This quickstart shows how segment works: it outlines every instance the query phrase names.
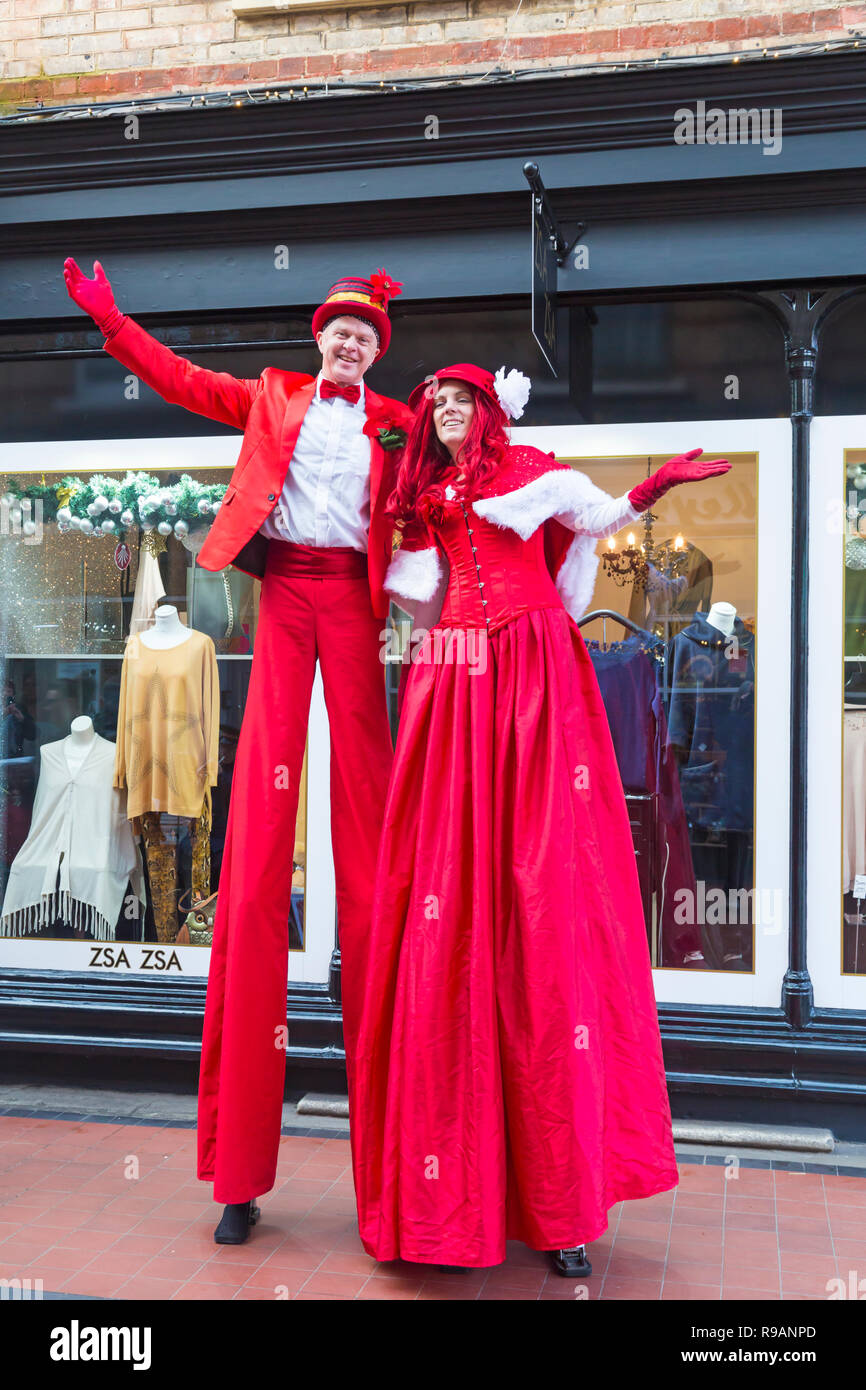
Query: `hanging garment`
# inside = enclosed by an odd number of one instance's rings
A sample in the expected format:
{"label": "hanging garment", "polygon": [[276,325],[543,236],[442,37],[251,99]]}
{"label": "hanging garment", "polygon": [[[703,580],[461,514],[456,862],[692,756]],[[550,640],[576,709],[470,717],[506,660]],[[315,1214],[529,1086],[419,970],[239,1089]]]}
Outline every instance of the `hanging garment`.
{"label": "hanging garment", "polygon": [[115,745],[96,734],[83,764],[71,773],[66,754],[71,737],[41,746],[40,771],[29,834],[12,865],[0,919],[0,935],[19,936],[54,922],[59,917],[72,926],[91,932],[98,940],[112,939],[130,882],[142,911],[146,901],[141,859],[126,814],[124,794],[113,786]]}
{"label": "hanging garment", "polygon": [[[663,563],[661,569],[651,565],[646,587],[633,586],[627,617],[644,628],[662,626],[667,636],[682,628],[700,608],[708,611],[712,601],[713,575],[713,563],[702,550],[691,542],[685,541],[686,556],[683,571],[680,575],[670,575],[665,572]],[[660,543],[659,552],[662,562],[673,559],[675,553],[673,538]]]}
{"label": "hanging garment", "polygon": [[253,578],[230,566],[216,572],[207,571],[193,562],[187,571],[186,580],[187,608],[191,625],[210,636],[221,653],[245,655],[252,653],[256,621],[256,590],[258,586]]}
{"label": "hanging garment", "polygon": [[166,592],[162,579],[157,558],[150,549],[143,545],[139,549],[138,565],[134,593],[133,606],[130,621],[130,633],[136,633],[146,630],[154,624],[156,607],[160,599],[164,597]]}
{"label": "hanging garment", "polygon": [[730,895],[754,888],[752,844],[754,807],[755,638],[738,617],[730,637],[707,622],[705,614],[698,614],[691,625],[675,637],[667,650],[670,679],[669,735],[680,765],[680,782],[689,825],[692,859],[701,903],[712,890],[721,890],[726,904],[724,911],[714,906],[699,909],[702,947],[709,969],[750,969],[753,956],[752,900]]}
{"label": "hanging garment", "polygon": [[150,648],[134,633],[127,641],[122,665],[118,720],[115,786],[128,788],[127,814],[131,819],[147,811],[161,811],[198,820],[205,798],[210,805],[210,788],[218,781],[219,685],[214,645],[210,637],[192,629],[188,638],[171,648]]}
{"label": "hanging garment", "polygon": [[[407,679],[377,867],[362,1019],[349,1085],[353,1165],[362,1243],[374,1258],[479,1266],[502,1262],[510,1238],[542,1250],[573,1246],[600,1236],[615,1202],[668,1190],[678,1182],[655,998],[629,822],[603,703],[582,636],[569,615],[545,560],[544,517],[570,514],[566,498],[578,485],[538,450],[513,446],[495,481],[501,495],[452,504],[415,550],[394,559],[389,586],[396,597],[426,601],[443,565],[449,574],[440,618],[420,642]],[[623,499],[603,500],[611,533],[630,517]],[[592,535],[583,531],[574,553],[591,566]],[[578,587],[577,612],[591,593],[591,579]]]}
{"label": "hanging garment", "polygon": [[851,892],[855,876],[866,874],[866,711],[845,709],[844,716],[843,769],[844,773],[844,807],[843,892]]}
{"label": "hanging garment", "polygon": [[593,642],[588,649],[605,707],[625,793],[646,793],[651,796],[654,820],[653,861],[648,868],[658,927],[658,966],[679,967],[701,950],[700,934],[695,924],[683,925],[675,916],[686,892],[695,902],[696,883],[676,758],[670,745],[663,702],[665,643],[648,634],[635,634],[603,651]]}
{"label": "hanging garment", "polygon": [[141,835],[145,853],[156,932],[159,942],[175,941],[179,929],[178,910],[178,850],[181,833],[185,828],[189,836],[191,851],[191,887],[194,900],[207,898],[210,894],[210,853],[211,807],[207,798],[198,819],[190,820],[154,811],[144,812],[140,818]]}
{"label": "hanging garment", "polygon": [[667,735],[678,750],[682,794],[690,824],[714,830],[752,830],[754,813],[755,638],[739,617],[730,637],[706,621],[706,615],[698,614],[688,627],[676,635],[669,646],[670,698]]}
{"label": "hanging garment", "polygon": [[846,568],[845,577],[845,641],[844,648],[846,656],[866,657],[866,569],[854,569]]}

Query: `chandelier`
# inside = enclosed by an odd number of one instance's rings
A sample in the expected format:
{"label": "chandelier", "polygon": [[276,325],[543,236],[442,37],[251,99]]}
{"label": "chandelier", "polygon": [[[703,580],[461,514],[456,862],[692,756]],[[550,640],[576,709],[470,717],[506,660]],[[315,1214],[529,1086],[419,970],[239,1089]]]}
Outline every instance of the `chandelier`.
{"label": "chandelier", "polygon": [[[651,509],[644,513],[644,539],[639,545],[633,532],[628,532],[626,549],[617,551],[614,537],[608,537],[608,551],[601,556],[604,570],[618,586],[632,585],[639,590],[645,590],[652,574],[671,580],[679,579],[686,573],[689,563],[689,554],[683,536],[678,534],[673,540],[656,545],[653,535],[653,524],[657,517]],[[651,462],[647,459],[647,476],[650,476]]]}

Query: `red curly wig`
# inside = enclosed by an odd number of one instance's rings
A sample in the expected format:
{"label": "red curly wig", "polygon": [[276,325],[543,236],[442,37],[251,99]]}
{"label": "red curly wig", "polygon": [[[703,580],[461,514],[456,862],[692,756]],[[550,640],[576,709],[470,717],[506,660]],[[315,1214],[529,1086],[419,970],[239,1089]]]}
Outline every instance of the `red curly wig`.
{"label": "red curly wig", "polygon": [[435,522],[442,520],[445,488],[461,470],[465,478],[459,489],[459,494],[467,499],[477,494],[485,483],[496,474],[504,459],[509,443],[507,434],[508,418],[500,406],[485,392],[466,382],[474,401],[474,412],[467,436],[459,453],[459,468],[437,436],[433,418],[435,391],[426,392],[415,414],[403,452],[394,489],[388,500],[384,514],[404,530],[412,521]]}

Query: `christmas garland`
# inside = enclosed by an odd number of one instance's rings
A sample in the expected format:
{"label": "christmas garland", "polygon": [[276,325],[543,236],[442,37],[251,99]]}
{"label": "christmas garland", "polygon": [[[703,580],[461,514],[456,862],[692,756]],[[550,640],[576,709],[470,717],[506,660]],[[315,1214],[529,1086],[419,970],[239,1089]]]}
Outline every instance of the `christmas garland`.
{"label": "christmas garland", "polygon": [[128,530],[140,527],[146,532],[155,531],[165,537],[174,534],[180,538],[203,526],[207,526],[219,510],[226,484],[202,484],[185,474],[173,485],[165,486],[154,475],[128,470],[123,480],[116,476],[95,474],[87,481],[71,475],[64,476],[59,483],[43,483],[25,487],[10,485],[2,499],[15,529],[19,524],[25,534],[35,529],[34,510],[44,523],[55,522],[61,532],[77,530],[88,536],[117,536]]}

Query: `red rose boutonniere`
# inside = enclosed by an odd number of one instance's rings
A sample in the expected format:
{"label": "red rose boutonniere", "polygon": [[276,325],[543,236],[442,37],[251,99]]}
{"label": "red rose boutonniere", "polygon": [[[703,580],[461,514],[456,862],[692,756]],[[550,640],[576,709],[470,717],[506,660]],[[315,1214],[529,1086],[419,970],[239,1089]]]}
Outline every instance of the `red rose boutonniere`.
{"label": "red rose boutonniere", "polygon": [[393,414],[382,413],[367,420],[362,431],[371,438],[376,438],[383,449],[389,452],[404,448],[406,442],[408,426],[411,420],[411,415],[406,418]]}

